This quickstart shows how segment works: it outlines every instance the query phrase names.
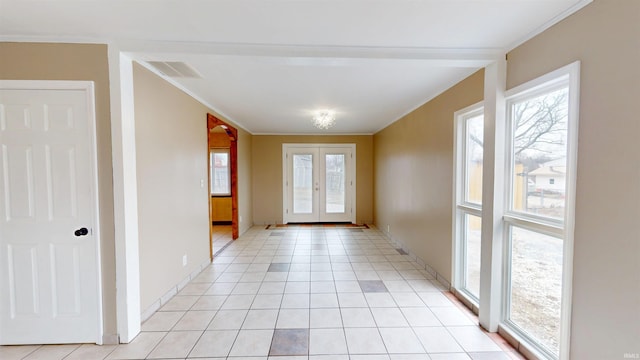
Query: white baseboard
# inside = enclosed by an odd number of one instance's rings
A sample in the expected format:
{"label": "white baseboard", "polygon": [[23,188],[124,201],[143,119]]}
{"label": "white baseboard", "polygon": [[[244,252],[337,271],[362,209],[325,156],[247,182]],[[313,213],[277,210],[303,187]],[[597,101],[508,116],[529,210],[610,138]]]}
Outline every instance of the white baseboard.
{"label": "white baseboard", "polygon": [[428,264],[414,252],[409,248],[405,244],[399,240],[395,239],[388,233],[381,231],[394,246],[395,247],[403,250],[409,255],[405,255],[415,262],[420,266],[437,281],[443,288],[443,290],[451,290],[451,284],[443,275],[439,273]]}
{"label": "white baseboard", "polygon": [[115,345],[119,344],[119,336],[116,334],[105,334],[104,336],[103,334],[102,344],[105,345]]}
{"label": "white baseboard", "polygon": [[147,308],[141,312],[141,320],[143,323],[147,320],[157,311],[163,306],[167,303],[184,288],[187,284],[198,276],[205,268],[211,264],[211,260],[207,259],[202,262],[198,268],[190,274],[184,278],[177,284],[169,289],[165,294],[155,301]]}

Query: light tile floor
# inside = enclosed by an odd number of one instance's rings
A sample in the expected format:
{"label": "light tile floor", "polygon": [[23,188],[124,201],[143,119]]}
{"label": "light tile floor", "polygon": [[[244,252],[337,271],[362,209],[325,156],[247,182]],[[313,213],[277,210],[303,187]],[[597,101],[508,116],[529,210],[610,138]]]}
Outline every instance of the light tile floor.
{"label": "light tile floor", "polygon": [[162,308],[143,324],[141,334],[130,344],[101,346],[91,345],[0,346],[0,358],[4,360],[67,359],[215,359],[219,358],[246,359],[327,360],[438,360],[523,359],[496,334],[486,334],[477,324],[477,319],[410,257],[395,249],[383,234],[376,229],[320,226],[295,226],[271,228],[254,227],[220,253],[213,263]]}
{"label": "light tile floor", "polygon": [[212,239],[213,251],[215,255],[219,251],[223,250],[229,243],[233,241],[232,236],[232,225],[220,225],[216,224],[212,226]]}

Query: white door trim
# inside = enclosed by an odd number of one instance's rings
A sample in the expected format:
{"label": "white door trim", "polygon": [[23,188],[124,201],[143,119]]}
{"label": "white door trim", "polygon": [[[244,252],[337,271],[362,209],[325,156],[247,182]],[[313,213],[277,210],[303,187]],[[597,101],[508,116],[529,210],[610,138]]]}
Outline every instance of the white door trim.
{"label": "white door trim", "polygon": [[289,215],[287,212],[287,208],[289,201],[286,182],[288,174],[287,171],[287,154],[290,148],[351,148],[352,154],[351,165],[348,170],[350,179],[352,182],[350,194],[350,201],[352,209],[350,217],[350,222],[356,224],[356,165],[356,145],[353,143],[332,143],[328,144],[316,143],[311,144],[309,143],[300,144],[296,143],[282,143],[282,171],[283,201],[282,205],[283,223],[286,224],[289,222]]}
{"label": "white door trim", "polygon": [[95,343],[101,345],[103,342],[103,316],[102,287],[100,221],[98,185],[97,150],[96,127],[95,98],[94,83],[91,81],[69,81],[47,80],[0,80],[0,89],[7,90],[80,90],[85,92],[85,96],[87,109],[88,125],[90,136],[90,157],[89,155],[91,173],[90,179],[92,210],[91,212],[94,234],[96,241],[96,270],[97,276],[96,281],[97,285],[97,312],[98,318],[96,323],[97,327],[95,330]]}

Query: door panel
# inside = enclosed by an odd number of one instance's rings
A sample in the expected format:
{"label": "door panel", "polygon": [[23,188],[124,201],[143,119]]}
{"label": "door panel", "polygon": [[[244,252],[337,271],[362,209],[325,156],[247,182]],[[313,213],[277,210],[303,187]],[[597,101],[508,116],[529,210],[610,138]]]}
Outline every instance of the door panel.
{"label": "door panel", "polygon": [[11,318],[21,317],[36,316],[39,314],[40,310],[38,286],[38,265],[37,246],[34,244],[7,245],[8,257],[7,255],[8,279],[8,283],[9,309]]}
{"label": "door panel", "polygon": [[309,214],[313,213],[313,202],[315,181],[314,180],[314,168],[313,166],[314,154],[292,154],[293,168],[293,214]]}
{"label": "door panel", "polygon": [[77,172],[75,160],[77,156],[75,148],[68,146],[45,146],[45,161],[47,186],[48,206],[47,212],[50,220],[57,218],[76,218],[78,215],[78,197],[76,180],[79,175]]}
{"label": "door panel", "polygon": [[[98,240],[93,231],[97,222],[95,198],[92,131],[90,125],[91,115],[87,99],[91,92],[86,90],[0,90],[0,193],[0,344],[28,344],[100,342],[100,304]],[[87,232],[74,233],[84,227]]]}
{"label": "door panel", "polygon": [[346,179],[345,168],[345,154],[325,154],[324,160],[325,162],[325,198],[324,200],[325,212],[329,214],[342,213],[346,211],[345,183]]}
{"label": "door panel", "polygon": [[8,146],[3,143],[2,148],[3,171],[5,208],[5,212],[6,222],[15,219],[32,219],[35,213],[34,206],[34,202],[33,155],[32,146]]}
{"label": "door panel", "polygon": [[352,150],[348,147],[322,147],[320,151],[321,164],[320,169],[322,182],[320,194],[321,198],[319,218],[319,222],[351,222],[352,218],[351,214],[352,208],[350,193],[352,189],[350,171],[352,155]]}
{"label": "door panel", "polygon": [[284,205],[285,203],[284,222],[354,222],[355,216],[352,197],[353,188],[353,155],[355,146],[317,145],[285,145],[283,149],[284,153]]}
{"label": "door panel", "polygon": [[291,222],[316,222],[318,218],[318,211],[317,207],[318,197],[318,173],[317,169],[318,157],[318,153],[317,149],[307,148],[291,148],[287,154],[287,162],[288,173],[287,180],[289,185],[290,193],[288,204],[289,211],[288,216]]}
{"label": "door panel", "polygon": [[80,261],[79,257],[80,249],[76,244],[57,244],[51,246],[51,260],[50,269],[52,284],[52,303],[51,305],[53,317],[64,316],[80,316],[81,308],[80,300],[81,296],[80,271],[79,265]]}

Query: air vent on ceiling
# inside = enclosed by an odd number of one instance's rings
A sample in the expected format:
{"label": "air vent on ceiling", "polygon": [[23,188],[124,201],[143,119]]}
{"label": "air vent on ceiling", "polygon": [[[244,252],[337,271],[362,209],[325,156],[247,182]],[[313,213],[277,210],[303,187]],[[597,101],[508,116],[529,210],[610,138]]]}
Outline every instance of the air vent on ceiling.
{"label": "air vent on ceiling", "polygon": [[194,68],[187,64],[183,62],[174,62],[152,61],[147,62],[158,71],[163,74],[170,77],[183,78],[203,78]]}

